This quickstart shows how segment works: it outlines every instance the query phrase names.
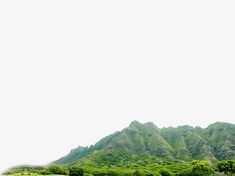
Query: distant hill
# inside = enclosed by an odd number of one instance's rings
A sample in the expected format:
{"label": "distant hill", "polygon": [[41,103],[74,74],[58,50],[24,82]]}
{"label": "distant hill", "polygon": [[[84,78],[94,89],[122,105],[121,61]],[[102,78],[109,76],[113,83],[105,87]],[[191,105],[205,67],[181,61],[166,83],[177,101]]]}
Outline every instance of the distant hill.
{"label": "distant hill", "polygon": [[102,139],[95,144],[89,147],[82,147],[80,146],[73,150],[67,155],[54,162],[55,164],[70,165],[89,160],[88,162],[117,164],[125,162],[132,159],[137,156],[146,156],[159,158],[187,160],[200,159],[212,161],[227,159],[235,159],[235,125],[233,124],[218,122],[210,125],[206,128],[202,128],[198,127],[194,128],[186,125],[175,128],[171,127],[165,128],[159,128],[150,122],[142,124],[137,121],[133,121],[129,126],[121,131],[112,134]]}

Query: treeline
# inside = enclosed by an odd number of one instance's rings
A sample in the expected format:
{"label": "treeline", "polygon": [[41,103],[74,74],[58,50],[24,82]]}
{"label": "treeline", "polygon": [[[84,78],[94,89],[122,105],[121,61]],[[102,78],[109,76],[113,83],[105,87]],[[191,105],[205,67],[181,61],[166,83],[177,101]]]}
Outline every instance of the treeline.
{"label": "treeline", "polygon": [[5,175],[12,175],[19,174],[23,175],[32,174],[47,175],[55,174],[58,175],[68,175],[68,169],[62,166],[58,165],[51,165],[47,167],[38,166],[34,166],[24,165],[25,166],[20,166],[12,168],[3,173]]}
{"label": "treeline", "polygon": [[78,167],[68,167],[57,165],[51,165],[47,167],[40,167],[24,166],[13,168],[3,174],[10,175],[15,175],[17,174],[26,175],[34,173],[40,175],[58,175],[81,176],[227,176],[225,175],[231,176],[235,175],[235,160],[226,160],[218,162],[219,163],[212,164],[207,161],[203,160],[196,160],[183,167],[179,164],[175,163],[169,167],[160,165],[156,166],[154,170],[147,167],[134,167],[130,168],[124,167],[107,167],[109,166],[103,167],[86,167],[82,166]]}
{"label": "treeline", "polygon": [[78,176],[83,176],[84,174],[84,172],[82,168],[76,167],[65,167],[58,165],[51,165],[47,167],[35,166],[22,166],[13,168],[3,173],[3,175],[18,175],[16,174],[25,175],[37,174],[40,175],[61,175]]}

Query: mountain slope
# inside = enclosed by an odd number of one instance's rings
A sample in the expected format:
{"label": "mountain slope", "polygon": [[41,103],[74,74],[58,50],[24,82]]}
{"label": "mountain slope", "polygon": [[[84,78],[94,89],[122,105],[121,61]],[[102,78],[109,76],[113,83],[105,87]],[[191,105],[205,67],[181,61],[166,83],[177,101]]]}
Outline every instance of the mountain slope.
{"label": "mountain slope", "polygon": [[194,128],[189,126],[182,126],[175,128],[172,127],[159,129],[151,122],[142,124],[137,121],[133,121],[128,127],[119,132],[116,132],[102,139],[93,146],[87,147],[79,147],[73,150],[66,156],[54,162],[60,164],[72,164],[88,159],[96,163],[109,162],[112,164],[117,164],[126,160],[130,160],[136,156],[140,156],[145,155],[163,158],[188,160],[195,159],[204,159],[212,161],[227,159],[235,159],[235,125],[233,124],[216,122],[204,129],[198,127]]}

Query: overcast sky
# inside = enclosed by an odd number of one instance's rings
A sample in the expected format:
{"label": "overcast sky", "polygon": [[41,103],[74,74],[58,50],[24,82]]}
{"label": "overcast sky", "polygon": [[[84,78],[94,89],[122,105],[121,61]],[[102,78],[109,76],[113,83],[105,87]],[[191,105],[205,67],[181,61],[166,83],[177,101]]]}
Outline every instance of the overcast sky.
{"label": "overcast sky", "polygon": [[209,124],[218,121],[235,123],[235,10],[235,1],[200,0],[192,1],[185,0],[177,1],[137,1],[120,0],[114,1],[79,1],[43,0],[37,1],[31,0],[17,1],[0,1],[0,144],[0,170],[18,164],[26,163],[35,164],[43,164],[57,159],[79,145],[88,145],[93,144],[101,138],[115,131],[128,126],[131,121],[136,120],[143,122],[152,121],[159,127],[176,126],[186,124],[205,127]]}

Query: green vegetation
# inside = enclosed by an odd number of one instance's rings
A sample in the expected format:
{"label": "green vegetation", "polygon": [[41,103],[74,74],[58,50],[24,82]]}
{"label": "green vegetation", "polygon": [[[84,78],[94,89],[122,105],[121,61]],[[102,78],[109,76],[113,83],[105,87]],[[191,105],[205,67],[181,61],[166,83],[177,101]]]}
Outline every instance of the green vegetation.
{"label": "green vegetation", "polygon": [[126,128],[119,132],[114,133],[102,139],[93,146],[87,147],[79,147],[72,150],[69,154],[47,166],[43,167],[35,166],[24,166],[12,168],[3,174],[11,175],[52,175],[89,176],[227,176],[235,176],[235,125],[226,123],[216,123],[211,125],[204,129],[198,127],[194,128],[189,126],[182,126],[175,128],[172,127],[159,129],[152,123],[148,123],[142,124],[136,121],[134,121]]}
{"label": "green vegetation", "polygon": [[60,175],[67,175],[68,174],[68,170],[61,166],[57,165],[51,165],[45,170],[51,174]]}
{"label": "green vegetation", "polygon": [[214,171],[213,170],[209,165],[210,164],[206,161],[193,161],[192,173],[197,176],[201,176],[208,175],[208,176],[213,174]]}
{"label": "green vegetation", "polygon": [[164,168],[165,169],[162,169],[160,170],[160,174],[163,176],[172,176],[173,175],[169,170]]}
{"label": "green vegetation", "polygon": [[217,170],[220,172],[223,172],[227,174],[228,173],[233,174],[231,173],[235,173],[235,161],[227,160],[223,160],[225,161],[220,161],[217,166]]}
{"label": "green vegetation", "polygon": [[148,161],[144,166],[142,163],[138,162],[138,160],[130,165],[124,166],[108,165],[92,165],[92,163],[84,165],[82,164],[78,166],[69,167],[67,166],[59,166],[53,165],[45,167],[36,167],[24,166],[10,169],[9,171],[3,174],[10,175],[34,175],[32,174],[41,175],[57,175],[80,176],[140,176],[226,176],[230,176],[235,175],[235,160],[226,160],[214,163],[210,163],[204,160],[196,160],[191,162],[187,162],[178,160],[174,161],[162,159],[163,160],[156,159],[154,163],[149,157],[149,161],[145,157],[145,161]]}
{"label": "green vegetation", "polygon": [[83,176],[84,174],[84,172],[82,168],[76,167],[70,167],[69,170],[69,176]]}
{"label": "green vegetation", "polygon": [[224,160],[228,159],[233,160],[235,159],[235,125],[227,123],[223,123],[217,122],[204,129],[198,127],[194,128],[189,126],[182,126],[175,128],[172,127],[159,129],[152,123],[148,123],[142,124],[136,121],[134,121],[126,128],[119,132],[114,133],[102,139],[94,145],[87,147],[79,147],[73,150],[66,156],[54,162],[57,164],[68,165],[72,163],[79,163],[85,158],[91,158],[97,162],[105,162],[105,164],[121,164],[127,160],[134,157],[135,155],[146,154],[156,157],[171,159],[178,159],[187,161],[198,160],[207,160],[213,162],[220,160]]}

